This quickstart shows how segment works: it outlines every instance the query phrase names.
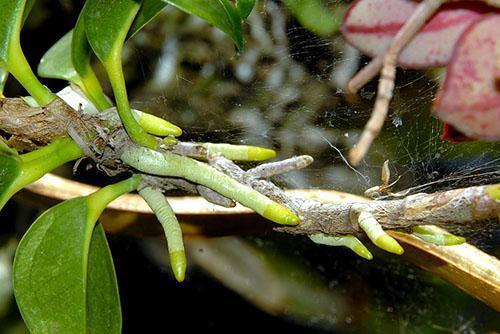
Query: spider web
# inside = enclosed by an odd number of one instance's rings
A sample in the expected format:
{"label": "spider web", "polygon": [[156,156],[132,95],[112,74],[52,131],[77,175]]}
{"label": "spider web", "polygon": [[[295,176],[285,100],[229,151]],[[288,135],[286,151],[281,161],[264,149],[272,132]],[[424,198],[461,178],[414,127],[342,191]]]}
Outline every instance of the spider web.
{"label": "spider web", "polygon": [[125,62],[129,72],[136,78],[132,86],[136,107],[152,112],[175,122],[185,129],[184,139],[258,145],[275,148],[279,153],[278,158],[286,158],[294,155],[309,154],[315,158],[315,163],[309,168],[280,177],[277,182],[284,187],[333,189],[360,194],[368,188],[380,184],[380,172],[383,161],[389,160],[393,180],[400,177],[391,192],[410,189],[410,193],[427,192],[500,182],[500,144],[481,142],[453,143],[441,141],[442,123],[431,115],[431,104],[444,73],[442,69],[424,71],[398,70],[395,93],[384,128],[360,168],[351,167],[344,156],[356,141],[371,112],[375,97],[377,80],[373,81],[363,88],[357,96],[347,96],[345,89],[347,82],[358,69],[369,60],[345,43],[339,33],[327,38],[318,37],[303,27],[278,3],[269,1],[264,5],[260,4],[248,19],[246,49],[238,60],[234,58],[234,48],[230,40],[220,32],[193,16],[187,16],[168,6],[163,16],[149,25],[129,44]]}
{"label": "spider web", "polygon": [[[431,104],[444,74],[442,69],[424,71],[398,70],[395,93],[384,129],[360,167],[351,167],[345,158],[368,119],[374,103],[377,81],[373,80],[355,96],[346,95],[346,83],[358,69],[370,60],[345,44],[339,33],[326,37],[318,37],[299,24],[279,1],[259,1],[246,24],[247,48],[236,60],[234,46],[227,36],[193,16],[187,15],[170,6],[126,44],[124,62],[128,88],[134,107],[159,115],[181,126],[185,132],[181,140],[223,142],[271,147],[277,150],[279,159],[302,154],[312,155],[316,161],[309,168],[281,176],[275,180],[282,187],[332,189],[359,194],[380,183],[381,166],[386,159],[390,161],[391,181],[401,177],[390,191],[430,192],[500,182],[500,145],[486,142],[449,143],[441,140],[442,125],[430,112]],[[400,322],[399,332],[412,327],[407,324],[431,322],[459,328],[466,323],[465,332],[479,332],[495,314],[485,306],[467,299],[467,306],[454,301],[458,291],[404,263],[399,257],[391,257],[373,248],[376,260],[370,262],[358,259],[344,248],[319,248],[307,240],[281,235],[272,235],[262,240],[258,237],[248,240],[259,251],[271,257],[281,255],[291,263],[279,280],[299,280],[292,290],[300,294],[304,286],[316,286],[310,279],[317,271],[327,280],[327,291],[321,290],[322,296],[335,293],[324,308],[326,313],[309,315],[303,322],[309,326],[327,328],[346,328],[351,332],[350,321],[379,324],[379,328],[369,327],[364,332],[395,332],[386,329],[380,324]],[[467,237],[469,242],[491,253],[498,252],[500,237],[496,220],[477,228],[451,227],[450,232]],[[360,297],[348,318],[337,319],[332,309],[344,300],[351,300]],[[190,309],[199,303],[201,289],[197,287]],[[131,252],[127,247],[122,257],[129,268]],[[285,261],[280,257],[271,271],[276,274]],[[160,254],[158,267],[164,270],[167,254]],[[210,295],[210,307],[214,301],[223,306],[220,295]],[[333,8],[346,5],[339,1],[323,1]],[[372,306],[371,318],[361,312]],[[294,277],[300,261],[302,276]],[[256,273],[244,271],[241,277],[251,277]],[[149,281],[155,296],[160,289]],[[246,267],[243,263],[228,272]],[[217,308],[212,308],[224,315],[224,324],[228,317]],[[165,243],[161,241],[160,248],[165,252]],[[365,301],[368,295],[371,299],[371,306]],[[115,247],[114,255],[120,252],[120,247]],[[139,317],[141,329],[145,319]],[[241,248],[229,254],[240,254]],[[158,317],[162,327],[165,319]],[[134,269],[143,277],[144,272]],[[193,286],[200,282],[187,282]],[[166,284],[162,277],[161,288]],[[139,294],[144,294],[144,285]],[[266,327],[270,318],[265,318]]]}
{"label": "spider web", "polygon": [[[360,194],[370,187],[380,184],[381,165],[389,159],[392,179],[401,178],[390,191],[428,192],[500,182],[500,145],[482,142],[450,143],[441,140],[442,124],[430,114],[431,105],[444,73],[442,69],[424,71],[398,70],[395,93],[384,129],[360,167],[351,167],[346,159],[347,152],[355,143],[370,115],[374,103],[377,81],[373,80],[355,96],[347,96],[345,86],[356,71],[369,60],[347,45],[338,32],[329,37],[318,37],[299,24],[280,2],[259,2],[246,23],[246,49],[237,60],[233,44],[225,35],[195,17],[183,14],[170,6],[127,44],[124,61],[128,76],[127,80],[134,107],[166,118],[184,128],[182,140],[222,142],[270,147],[277,150],[279,159],[304,154],[312,155],[316,161],[309,168],[281,176],[275,180],[281,187],[331,189]],[[344,250],[313,247],[309,241],[285,236],[273,236],[266,239],[275,255],[291,250],[285,257],[297,262],[300,257],[310,262],[306,270],[323,272],[331,290],[338,292],[335,281],[350,285],[357,274],[371,279],[363,280],[370,288],[379,318],[402,321],[406,325],[427,320],[452,326],[468,322],[467,310],[453,316],[428,305],[440,305],[456,314],[454,302],[441,302],[441,290],[421,278],[414,280],[416,270],[399,259],[387,259],[381,251],[376,254],[378,261],[352,266],[352,259]],[[450,232],[467,237],[469,242],[491,253],[498,249],[500,237],[496,221],[481,225],[482,229],[452,226]],[[334,328],[343,322],[327,307],[327,314],[313,314],[304,320],[308,326]],[[261,240],[248,240],[265,254],[266,248]],[[288,268],[280,280],[293,277]],[[307,278],[297,287],[298,291],[309,284]],[[358,290],[346,289],[346,299]],[[343,2],[329,1],[330,6],[341,6]],[[479,321],[470,326],[480,330],[481,325]],[[398,315],[393,317],[390,309],[396,309]],[[435,314],[442,315],[442,319],[432,318]],[[440,302],[429,304],[429,298]],[[237,270],[231,266],[230,273]],[[255,274],[244,272],[243,276]]]}

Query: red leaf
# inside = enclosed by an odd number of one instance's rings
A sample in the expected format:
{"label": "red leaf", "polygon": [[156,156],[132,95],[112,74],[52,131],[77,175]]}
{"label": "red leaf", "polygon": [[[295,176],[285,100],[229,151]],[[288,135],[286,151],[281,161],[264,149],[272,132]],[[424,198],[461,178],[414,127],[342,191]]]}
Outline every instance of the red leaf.
{"label": "red leaf", "polygon": [[433,108],[438,117],[445,122],[450,124],[468,137],[486,140],[500,140],[500,14],[488,14],[472,25],[463,33],[458,42],[448,66],[445,80],[439,91]]}
{"label": "red leaf", "polygon": [[451,125],[447,123],[444,123],[442,138],[444,140],[454,142],[463,142],[475,140],[473,139],[464,135],[463,133],[459,131]]}
{"label": "red leaf", "polygon": [[[479,2],[461,2],[442,6],[438,12],[434,15],[406,47],[400,55],[398,62],[402,66],[410,68],[424,68],[445,65],[450,59],[455,43],[464,30],[488,11],[496,10]],[[415,10],[419,3],[414,1],[402,0],[357,0],[350,7],[345,16],[341,30],[346,40],[355,47],[371,57],[384,53],[395,35]]]}

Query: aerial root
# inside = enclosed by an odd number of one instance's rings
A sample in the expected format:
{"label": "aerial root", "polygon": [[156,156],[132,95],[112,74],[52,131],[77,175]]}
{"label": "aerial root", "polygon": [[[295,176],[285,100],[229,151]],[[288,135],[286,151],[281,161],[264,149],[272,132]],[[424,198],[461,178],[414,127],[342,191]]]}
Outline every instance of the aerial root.
{"label": "aerial root", "polygon": [[452,234],[446,233],[441,233],[434,230],[432,226],[420,225],[422,226],[417,226],[413,227],[413,234],[419,238],[429,243],[442,246],[446,246],[457,245],[465,243],[466,241],[465,237],[456,236]]}
{"label": "aerial root", "polygon": [[384,231],[369,208],[365,205],[354,205],[351,209],[352,214],[350,219],[356,219],[359,226],[366,234],[373,243],[380,248],[392,253],[400,255],[404,252],[403,248],[399,244],[398,242]]}
{"label": "aerial root", "polygon": [[350,249],[358,255],[370,261],[373,257],[367,248],[362,244],[360,240],[352,235],[337,236],[333,236],[322,233],[317,233],[308,236],[314,243],[319,244],[330,246],[342,246],[346,247]]}

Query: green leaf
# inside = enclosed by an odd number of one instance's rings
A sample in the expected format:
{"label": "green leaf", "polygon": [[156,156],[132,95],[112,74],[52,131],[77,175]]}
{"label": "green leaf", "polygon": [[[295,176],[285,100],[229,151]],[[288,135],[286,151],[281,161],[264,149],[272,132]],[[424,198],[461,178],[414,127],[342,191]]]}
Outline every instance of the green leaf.
{"label": "green leaf", "polygon": [[25,0],[4,0],[0,2],[0,22],[3,22],[0,26],[0,62],[7,63],[12,56],[13,49],[15,49],[19,43],[20,32],[22,24],[25,5]]}
{"label": "green leaf", "polygon": [[[20,31],[24,19],[26,0],[1,0],[0,5],[0,66],[12,74],[23,86],[40,105],[44,105],[52,101],[56,97],[47,88],[40,83],[32,71],[22,51],[20,43]],[[28,6],[32,6],[33,1],[29,1]]]}
{"label": "green leaf", "polygon": [[229,0],[214,0],[210,1],[204,0],[167,0],[167,2],[188,13],[198,16],[204,20],[218,28],[230,36],[230,37],[240,51],[244,49],[244,43],[242,23],[242,19],[249,14],[249,9],[251,1],[239,1],[239,8],[235,7]]}
{"label": "green leaf", "polygon": [[241,18],[241,19],[245,19],[249,16],[255,5],[255,0],[237,0],[236,3],[236,7],[238,11]]}
{"label": "green leaf", "polygon": [[292,14],[300,23],[303,26],[314,33],[321,36],[329,36],[339,29],[345,9],[338,6],[337,10],[334,12],[325,5],[322,0],[285,0],[283,1]]}
{"label": "green leaf", "polygon": [[132,25],[128,34],[127,38],[131,38],[133,36],[149,22],[167,5],[167,2],[163,0],[143,0],[141,7]]}
{"label": "green leaf", "polygon": [[71,54],[71,62],[83,85],[80,86],[85,94],[100,111],[111,107],[112,105],[105,96],[101,85],[90,64],[90,58],[92,51],[85,32],[85,21],[83,16],[83,12],[85,9],[85,4],[79,17],[73,30],[71,41],[71,51],[66,51]]}
{"label": "green leaf", "polygon": [[37,0],[26,0],[26,2],[24,10],[23,19],[23,23],[25,22],[29,15],[36,1]]}
{"label": "green leaf", "polygon": [[66,201],[49,209],[38,218],[23,237],[17,250],[14,262],[14,291],[19,309],[31,333],[121,333],[121,318],[117,284],[110,252],[101,226],[94,228],[97,220],[108,203],[122,194],[136,189],[141,177],[135,176],[128,179],[101,189],[93,194]]}
{"label": "green leaf", "polygon": [[72,36],[71,49],[71,55],[72,63],[77,73],[83,78],[84,78],[92,74],[95,78],[95,75],[90,65],[90,58],[92,50],[86,36],[84,22],[84,17],[83,13],[85,10],[86,4],[85,4],[80,14],[73,30]]}
{"label": "green leaf", "polygon": [[157,147],[157,142],[154,137],[146,133],[134,118],[129,104],[122,67],[122,50],[125,39],[135,17],[140,8],[140,3],[133,0],[88,0],[82,12],[86,34],[93,51],[103,64],[105,68],[111,83],[115,97],[119,116],[127,132],[133,141],[141,145],[152,148]]}
{"label": "green leaf", "polygon": [[87,297],[88,315],[88,333],[121,333],[121,327],[122,319],[118,286],[113,261],[104,231],[101,224],[97,224],[94,229],[91,241],[88,262],[88,274],[87,281],[88,293]]}
{"label": "green leaf", "polygon": [[113,105],[107,100],[99,81],[92,68],[90,60],[92,50],[86,36],[85,30],[83,13],[85,9],[85,4],[73,30],[71,44],[71,52],[70,50],[72,65],[82,81],[82,86],[80,86],[86,95],[99,110],[105,110]]}
{"label": "green leaf", "polygon": [[[40,77],[63,79],[71,82],[79,86],[98,109],[103,110],[112,106],[106,98],[102,88],[90,64],[91,48],[86,36],[85,32],[83,15],[80,15],[74,30],[70,31],[57,42],[45,53],[40,62],[38,68],[38,73]],[[167,4],[164,1],[158,0],[145,0],[143,3],[130,31],[128,38],[131,37],[158,14]]]}
{"label": "green leaf", "polygon": [[87,223],[87,215],[88,207],[86,198],[80,197],[62,203],[48,210],[37,219],[22,239],[15,256],[14,269],[14,290],[18,306],[25,322],[30,331],[34,333],[86,333],[86,323],[87,311],[85,290],[87,283],[86,276],[89,245],[94,225]]}
{"label": "green leaf", "polygon": [[104,63],[115,57],[117,52],[121,56],[122,47],[130,27],[136,15],[140,8],[140,2],[132,0],[88,0],[83,11],[85,23],[85,29],[88,40],[93,50],[99,59]]}
{"label": "green leaf", "polygon": [[82,81],[73,64],[71,57],[71,47],[73,30],[71,30],[60,39],[44,54],[39,63],[37,72],[39,76],[47,78],[53,78],[66,80],[76,84],[82,87]]}
{"label": "green leaf", "polygon": [[0,210],[10,198],[13,194],[12,188],[16,180],[20,177],[22,170],[22,163],[19,157],[14,155],[6,149],[9,149],[1,139],[0,141],[2,148],[0,151]]}
{"label": "green leaf", "polygon": [[[87,302],[89,296],[100,291],[95,279],[104,279],[103,286],[113,286],[110,292],[114,295],[117,289],[116,282],[108,273],[109,269],[102,270],[103,264],[109,265],[110,261],[105,239],[96,232],[97,237],[92,240],[92,262],[89,261],[89,251],[95,223],[88,219],[89,213],[88,198],[80,197],[62,203],[50,209],[40,216],[30,228],[21,241],[17,250],[14,263],[14,290],[18,306],[28,329],[33,333],[87,333],[90,323],[97,333],[109,333],[107,326],[98,328],[103,325],[102,319],[91,319],[98,312],[106,313],[116,311],[117,305],[108,305],[105,303],[114,297],[94,296]],[[114,332],[119,333],[120,324],[113,324]],[[88,270],[88,265],[96,264],[92,270]],[[121,317],[113,315],[110,322]],[[96,256],[109,258],[97,260]],[[97,301],[95,297],[100,298],[101,302]],[[89,305],[93,306],[89,313]]]}
{"label": "green leaf", "polygon": [[8,77],[8,71],[5,69],[1,67],[0,68],[0,98],[4,98],[3,93],[5,86],[6,81]]}

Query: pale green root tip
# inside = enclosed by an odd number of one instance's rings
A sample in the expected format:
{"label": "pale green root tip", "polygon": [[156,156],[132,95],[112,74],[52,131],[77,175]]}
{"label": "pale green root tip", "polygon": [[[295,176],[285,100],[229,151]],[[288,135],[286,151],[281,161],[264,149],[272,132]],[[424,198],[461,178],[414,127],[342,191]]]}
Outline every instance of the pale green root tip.
{"label": "pale green root tip", "polygon": [[251,161],[260,161],[272,159],[276,157],[276,153],[274,150],[270,149],[252,146],[248,146],[248,160]]}
{"label": "pale green root tip", "polygon": [[359,244],[349,248],[359,256],[368,260],[372,260],[373,258],[373,256],[369,250],[358,240]]}
{"label": "pale green root tip", "polygon": [[136,120],[145,131],[151,134],[159,136],[167,136],[171,135],[176,137],[182,135],[182,129],[171,123],[161,118],[138,110],[132,109],[133,115]]}
{"label": "pale green root tip", "polygon": [[166,145],[176,145],[178,142],[177,138],[171,135],[169,135],[162,139],[162,143]]}
{"label": "pale green root tip", "polygon": [[337,236],[333,236],[321,233],[317,233],[309,236],[309,237],[314,243],[330,246],[341,246],[346,247],[350,249],[359,256],[368,260],[374,259],[372,255],[369,251],[361,242],[361,241],[352,235]]}
{"label": "pale green root tip", "polygon": [[209,153],[219,153],[228,159],[232,160],[245,161],[261,161],[271,159],[275,157],[276,153],[274,150],[260,147],[243,145],[237,145],[218,143],[205,143],[200,144],[207,149]]}
{"label": "pale green root tip", "polygon": [[178,282],[183,282],[185,278],[185,275],[187,263],[185,252],[180,250],[181,251],[174,251],[169,253],[170,263],[175,277]]}
{"label": "pale green root tip", "polygon": [[272,202],[266,208],[262,214],[264,217],[276,223],[284,225],[296,225],[300,223],[300,218],[288,209],[278,203]]}
{"label": "pale green root tip", "polygon": [[487,187],[486,189],[486,193],[490,195],[494,200],[500,200],[500,184],[495,184],[497,185],[492,185]]}
{"label": "pale green root tip", "polygon": [[395,239],[390,236],[386,234],[380,236],[376,239],[374,243],[380,248],[392,253],[399,255],[403,254],[404,250]]}
{"label": "pale green root tip", "polygon": [[440,233],[435,231],[432,226],[420,225],[422,226],[417,226],[413,227],[413,234],[423,240],[430,243],[442,246],[448,246],[461,244],[466,242],[466,239],[462,237],[453,235],[448,233]]}

